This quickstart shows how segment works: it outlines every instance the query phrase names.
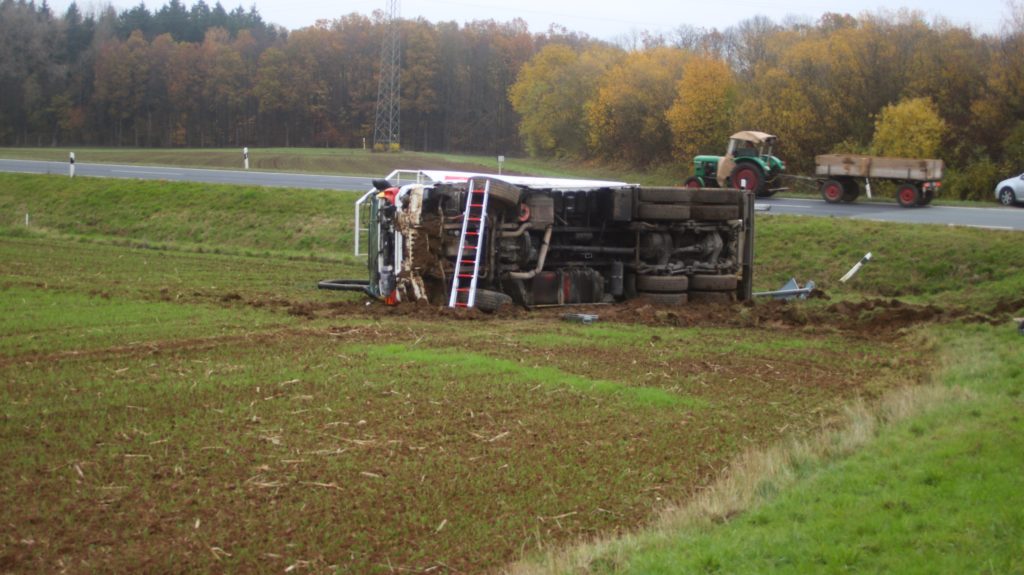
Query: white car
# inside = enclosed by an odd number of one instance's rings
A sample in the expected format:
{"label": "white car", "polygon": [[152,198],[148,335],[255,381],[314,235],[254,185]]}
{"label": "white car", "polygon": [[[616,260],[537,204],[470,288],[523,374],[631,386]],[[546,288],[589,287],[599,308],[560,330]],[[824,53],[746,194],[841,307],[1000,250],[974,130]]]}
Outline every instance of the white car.
{"label": "white car", "polygon": [[994,191],[996,197],[999,202],[1004,205],[1009,206],[1016,204],[1024,204],[1024,174],[1001,181],[997,184]]}

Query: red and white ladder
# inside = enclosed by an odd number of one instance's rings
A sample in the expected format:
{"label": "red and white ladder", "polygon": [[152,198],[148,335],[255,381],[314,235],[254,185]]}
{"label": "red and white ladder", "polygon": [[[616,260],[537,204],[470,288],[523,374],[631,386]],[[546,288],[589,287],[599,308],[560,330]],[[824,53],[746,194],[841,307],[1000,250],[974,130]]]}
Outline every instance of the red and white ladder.
{"label": "red and white ladder", "polygon": [[448,307],[459,307],[472,308],[475,304],[475,298],[481,263],[489,195],[490,180],[484,180],[483,185],[478,187],[473,179],[468,181],[468,192],[457,256],[455,262],[454,273]]}

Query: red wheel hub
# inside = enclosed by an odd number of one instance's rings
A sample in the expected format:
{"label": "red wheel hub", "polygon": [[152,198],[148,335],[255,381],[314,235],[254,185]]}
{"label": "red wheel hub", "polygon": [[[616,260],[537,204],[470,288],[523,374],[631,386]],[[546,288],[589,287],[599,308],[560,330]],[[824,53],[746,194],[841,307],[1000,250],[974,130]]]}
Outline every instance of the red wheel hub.
{"label": "red wheel hub", "polygon": [[827,198],[831,200],[839,200],[843,193],[842,187],[839,184],[833,183],[828,185],[827,185],[824,192]]}
{"label": "red wheel hub", "polygon": [[747,190],[753,190],[757,188],[759,184],[758,174],[752,168],[742,168],[736,172],[733,183],[737,187]]}

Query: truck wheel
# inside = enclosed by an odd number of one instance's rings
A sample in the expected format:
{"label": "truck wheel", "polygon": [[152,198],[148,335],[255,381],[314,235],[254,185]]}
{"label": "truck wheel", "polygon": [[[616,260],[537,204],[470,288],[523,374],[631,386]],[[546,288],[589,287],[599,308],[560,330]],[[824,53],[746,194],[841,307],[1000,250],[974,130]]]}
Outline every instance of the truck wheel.
{"label": "truck wheel", "polygon": [[859,185],[856,180],[850,179],[845,179],[841,182],[844,191],[841,200],[845,203],[850,203],[855,201],[860,194],[860,190]]}
{"label": "truck wheel", "polygon": [[520,201],[521,190],[516,186],[503,181],[490,179],[489,196],[491,202],[504,208],[518,208]]}
{"label": "truck wheel", "polygon": [[830,179],[823,182],[819,189],[821,195],[826,202],[834,204],[842,201],[845,191],[843,186],[839,181]]}
{"label": "truck wheel", "polygon": [[917,206],[921,194],[917,186],[909,183],[900,185],[897,191],[897,200],[900,206],[907,208]]}
{"label": "truck wheel", "polygon": [[644,298],[657,305],[670,306],[682,305],[688,302],[688,293],[666,293],[644,292],[639,292],[637,296]]}
{"label": "truck wheel", "polygon": [[756,197],[766,197],[765,192],[765,178],[763,172],[757,165],[750,162],[740,162],[735,167],[732,172],[730,177],[731,183],[734,188],[749,190],[754,192]]}
{"label": "truck wheel", "polygon": [[636,278],[636,289],[642,292],[675,293],[682,292],[686,292],[689,286],[689,277],[680,275],[670,276],[638,275]]}
{"label": "truck wheel", "polygon": [[689,291],[689,301],[695,303],[729,304],[736,300],[734,292],[718,291]]}
{"label": "truck wheel", "polygon": [[662,203],[666,204],[681,203],[688,204],[693,201],[694,191],[688,186],[681,187],[657,187],[641,188],[638,192],[638,201],[643,202]]}
{"label": "truck wheel", "polygon": [[725,205],[707,206],[699,205],[690,207],[691,218],[695,220],[710,221],[723,221],[739,219],[739,207],[735,205]]}
{"label": "truck wheel", "polygon": [[686,205],[672,204],[639,204],[637,207],[637,212],[639,219],[652,220],[668,220],[673,221],[690,219],[690,206]]}
{"label": "truck wheel", "polygon": [[690,177],[684,182],[684,187],[689,188],[699,188],[704,187],[700,179],[696,177]]}
{"label": "truck wheel", "polygon": [[475,307],[481,311],[489,313],[496,311],[504,305],[513,303],[512,297],[504,293],[481,289],[477,289],[474,302]]}
{"label": "truck wheel", "polygon": [[691,290],[700,291],[732,291],[736,289],[738,284],[738,278],[734,275],[694,275],[690,277],[689,286]]}

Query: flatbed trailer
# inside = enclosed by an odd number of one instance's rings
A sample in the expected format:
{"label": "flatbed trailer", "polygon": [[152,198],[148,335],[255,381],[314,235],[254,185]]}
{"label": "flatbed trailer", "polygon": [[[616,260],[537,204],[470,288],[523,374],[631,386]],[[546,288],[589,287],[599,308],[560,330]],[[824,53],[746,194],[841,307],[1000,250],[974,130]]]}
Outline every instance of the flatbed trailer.
{"label": "flatbed trailer", "polygon": [[849,154],[828,154],[815,157],[815,171],[819,184],[819,191],[827,203],[853,202],[860,194],[859,180],[864,180],[867,193],[871,198],[871,180],[886,180],[898,183],[897,200],[902,207],[924,206],[930,204],[941,185],[944,165],[941,159],[916,159],[883,157]]}

